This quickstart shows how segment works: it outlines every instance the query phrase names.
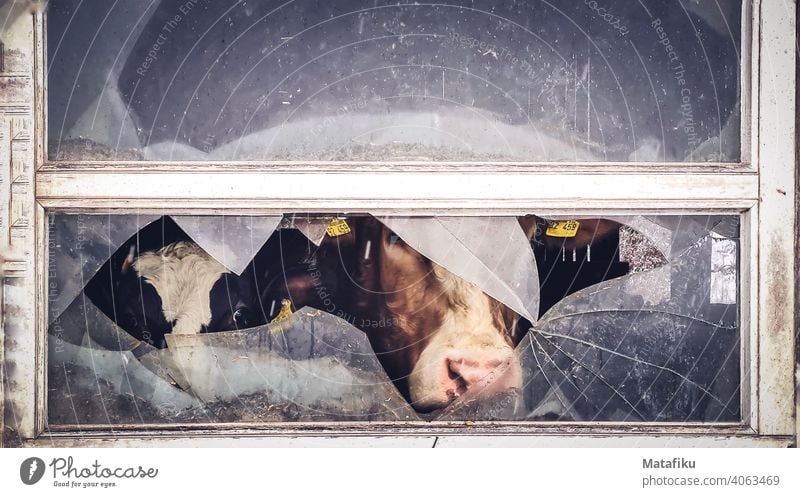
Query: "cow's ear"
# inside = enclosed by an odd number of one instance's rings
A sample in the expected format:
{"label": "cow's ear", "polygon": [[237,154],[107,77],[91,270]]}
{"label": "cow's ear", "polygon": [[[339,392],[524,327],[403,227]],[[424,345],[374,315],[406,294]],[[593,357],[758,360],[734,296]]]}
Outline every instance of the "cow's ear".
{"label": "cow's ear", "polygon": [[621,224],[617,222],[602,218],[588,219],[547,219],[536,216],[530,215],[519,218],[520,225],[528,238],[534,246],[542,246],[546,248],[563,248],[569,250],[580,249],[606,239],[610,236],[618,234]]}
{"label": "cow's ear", "polygon": [[136,255],[136,246],[137,245],[133,244],[129,247],[129,251],[122,263],[120,273],[125,276],[129,271],[135,259]]}
{"label": "cow's ear", "polygon": [[517,218],[526,236],[533,244],[538,245],[543,244],[542,239],[544,235],[544,231],[548,225],[548,221],[540,217],[532,215],[528,215]]}

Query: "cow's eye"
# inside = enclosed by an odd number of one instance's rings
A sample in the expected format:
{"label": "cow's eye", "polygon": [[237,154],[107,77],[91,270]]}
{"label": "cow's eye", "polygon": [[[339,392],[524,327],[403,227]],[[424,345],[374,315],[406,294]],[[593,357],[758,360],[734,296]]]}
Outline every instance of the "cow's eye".
{"label": "cow's eye", "polygon": [[234,312],[233,317],[234,321],[238,327],[242,327],[247,326],[247,320],[246,313],[244,308],[239,308]]}
{"label": "cow's eye", "polygon": [[396,244],[402,241],[397,234],[396,234],[392,232],[392,233],[389,234],[389,243],[392,244]]}

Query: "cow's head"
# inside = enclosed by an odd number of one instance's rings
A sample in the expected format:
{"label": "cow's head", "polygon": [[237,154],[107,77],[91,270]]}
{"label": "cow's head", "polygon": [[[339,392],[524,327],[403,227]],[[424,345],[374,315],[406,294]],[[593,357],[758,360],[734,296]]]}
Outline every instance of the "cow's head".
{"label": "cow's head", "polygon": [[133,245],[122,263],[119,271],[114,280],[114,311],[117,324],[135,337],[160,347],[164,346],[163,340],[165,333],[193,333],[227,331],[247,328],[253,320],[251,308],[251,294],[248,280],[234,275],[192,242],[177,242],[157,250],[137,254]]}
{"label": "cow's head", "polygon": [[372,232],[360,245],[373,270],[361,275],[369,277],[363,289],[370,289],[374,307],[373,318],[364,323],[363,328],[390,376],[402,386],[414,406],[422,412],[442,408],[469,390],[481,390],[486,393],[521,387],[521,370],[514,353],[514,337],[518,318],[513,312],[481,291],[477,286],[457,276],[438,264],[429,260],[383,225],[359,228]]}

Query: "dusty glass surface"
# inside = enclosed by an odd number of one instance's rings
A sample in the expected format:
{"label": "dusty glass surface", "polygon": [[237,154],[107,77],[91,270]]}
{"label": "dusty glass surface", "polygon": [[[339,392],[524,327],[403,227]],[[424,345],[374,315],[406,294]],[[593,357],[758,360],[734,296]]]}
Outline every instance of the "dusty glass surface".
{"label": "dusty glass surface", "polygon": [[158,216],[139,214],[80,215],[51,212],[48,217],[48,418],[50,426],[176,423],[276,422],[591,421],[731,422],[740,420],[739,217],[635,215],[616,218],[549,219],[533,215],[521,217],[376,217],[366,214],[323,213],[276,216]]}
{"label": "dusty glass surface", "polygon": [[448,4],[375,1],[190,1],[110,2],[102,0],[50,0],[48,9],[49,153],[51,159],[155,160],[558,161],[708,161],[737,162],[740,158],[740,118],[741,0],[702,2],[647,0],[455,1]]}

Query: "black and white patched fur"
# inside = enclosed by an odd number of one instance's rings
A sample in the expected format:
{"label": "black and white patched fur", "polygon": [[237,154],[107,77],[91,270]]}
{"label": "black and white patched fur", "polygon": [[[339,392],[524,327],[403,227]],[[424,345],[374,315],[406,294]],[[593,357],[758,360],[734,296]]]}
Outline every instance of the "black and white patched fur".
{"label": "black and white patched fur", "polygon": [[114,299],[116,320],[119,325],[135,337],[159,347],[163,347],[165,333],[186,334],[225,331],[246,328],[249,324],[250,285],[247,280],[232,273],[193,242],[179,241],[168,245],[158,250],[143,253],[136,257],[133,252],[125,259],[119,278],[116,282]]}

